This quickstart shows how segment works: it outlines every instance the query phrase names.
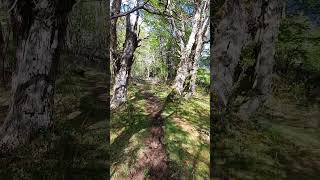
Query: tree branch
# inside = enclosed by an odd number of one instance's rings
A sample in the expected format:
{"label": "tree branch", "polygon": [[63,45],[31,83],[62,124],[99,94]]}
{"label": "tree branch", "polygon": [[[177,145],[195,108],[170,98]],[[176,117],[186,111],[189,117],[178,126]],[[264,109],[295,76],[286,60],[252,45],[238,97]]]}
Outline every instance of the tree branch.
{"label": "tree branch", "polygon": [[110,18],[111,20],[117,18],[125,16],[134,12],[140,9],[143,9],[144,7],[150,0],[147,0],[147,1],[142,4],[142,5],[134,7],[134,8],[129,11],[115,15]]}

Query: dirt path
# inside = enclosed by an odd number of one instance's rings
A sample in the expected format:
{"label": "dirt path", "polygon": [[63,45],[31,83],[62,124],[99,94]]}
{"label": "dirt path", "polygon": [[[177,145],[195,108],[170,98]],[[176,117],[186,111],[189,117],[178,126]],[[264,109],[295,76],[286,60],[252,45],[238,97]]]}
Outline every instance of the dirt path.
{"label": "dirt path", "polygon": [[168,179],[168,158],[165,150],[164,139],[164,128],[163,130],[164,121],[161,116],[162,102],[155,96],[151,93],[146,91],[141,91],[142,95],[147,101],[148,106],[147,107],[147,111],[150,115],[150,135],[146,138],[145,143],[146,148],[139,158],[138,161],[137,166],[131,174],[128,179],[137,180],[142,180],[147,179],[146,175],[147,176],[152,179],[162,180],[163,179]]}

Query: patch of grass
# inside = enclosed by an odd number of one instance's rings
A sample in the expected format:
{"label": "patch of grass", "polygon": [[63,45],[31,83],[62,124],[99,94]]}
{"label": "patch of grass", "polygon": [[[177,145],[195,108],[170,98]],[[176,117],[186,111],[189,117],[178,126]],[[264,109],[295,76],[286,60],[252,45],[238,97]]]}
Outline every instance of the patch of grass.
{"label": "patch of grass", "polygon": [[[107,119],[105,104],[94,94],[93,90],[101,84],[106,84],[103,81],[104,77],[103,72],[96,76],[97,73],[90,70],[83,75],[69,74],[61,75],[56,84],[55,107],[55,126],[52,130],[48,131],[39,132],[40,136],[35,139],[29,144],[21,148],[13,155],[1,159],[0,168],[0,179],[5,176],[5,179],[103,179],[107,176],[108,168],[109,143],[106,140],[106,133],[108,132]],[[68,119],[68,115],[76,111],[81,111],[80,115],[72,119]]]}
{"label": "patch of grass", "polygon": [[247,121],[242,121],[234,116],[227,117],[231,123],[231,128],[224,134],[219,137],[218,145],[215,149],[214,153],[217,162],[215,167],[217,175],[221,178],[248,179],[315,179],[319,178],[320,146],[318,126],[310,126],[306,120],[310,121],[315,120],[313,116],[319,112],[318,108],[308,109],[303,108],[292,103],[286,103],[282,100],[274,99],[254,117]]}
{"label": "patch of grass", "polygon": [[[183,99],[167,104],[161,116],[165,119],[165,144],[166,150],[169,156],[169,173],[172,178],[189,179],[202,179],[209,178],[209,145],[208,134],[206,140],[202,138],[205,136],[200,130],[209,131],[209,95],[198,90],[195,97],[188,100]],[[168,85],[161,83],[153,85],[143,81],[133,81],[129,87],[128,96],[129,100],[125,106],[120,107],[117,111],[112,114],[111,125],[111,150],[113,159],[111,167],[112,179],[124,179],[133,169],[140,152],[144,151],[144,140],[148,135],[147,127],[149,127],[150,117],[147,111],[147,102],[142,92],[151,93],[163,102],[171,90]],[[177,121],[178,118],[181,122]]]}
{"label": "patch of grass", "polygon": [[111,178],[116,179],[123,179],[128,176],[135,165],[138,158],[139,153],[144,149],[144,144],[143,140],[148,135],[146,130],[149,126],[149,117],[146,111],[146,102],[140,94],[137,86],[132,86],[132,84],[129,88],[128,97],[128,102],[123,106],[119,108],[116,112],[112,113],[110,125],[111,129],[110,131],[111,139],[110,151],[111,153]]}
{"label": "patch of grass", "polygon": [[191,178],[196,179],[204,179],[209,178],[209,159],[210,155],[209,144],[209,131],[210,127],[209,110],[210,112],[209,96],[198,92],[192,98],[187,100],[183,99],[178,102],[175,101],[168,104],[163,112],[163,116],[165,119],[165,139],[167,151],[169,154],[170,161],[169,165],[174,176],[183,179],[187,179]]}

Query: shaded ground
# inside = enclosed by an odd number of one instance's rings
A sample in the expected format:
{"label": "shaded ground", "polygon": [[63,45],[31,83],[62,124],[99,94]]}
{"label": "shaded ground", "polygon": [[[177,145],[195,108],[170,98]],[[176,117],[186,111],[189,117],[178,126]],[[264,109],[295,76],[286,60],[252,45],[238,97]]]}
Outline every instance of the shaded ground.
{"label": "shaded ground", "polygon": [[[56,115],[55,120],[55,126],[52,132],[44,132],[29,145],[20,148],[17,153],[9,157],[2,157],[0,165],[0,177],[5,177],[5,179],[103,179],[107,176],[108,168],[108,145],[106,140],[107,126],[106,96],[107,90],[105,86],[106,78],[104,73],[98,73],[91,69],[88,69],[80,73],[78,72],[68,72],[59,78],[56,83],[55,108]],[[8,97],[5,93],[1,93],[0,96],[1,101],[5,102]],[[0,117],[1,121],[5,117],[6,111],[0,110]]]}
{"label": "shaded ground", "polygon": [[[136,81],[132,82],[129,88],[129,100],[127,104],[121,107],[116,112],[112,113],[111,126],[111,179],[120,179],[143,177],[147,179],[158,179],[163,175],[168,179],[208,179],[209,174],[209,97],[205,93],[197,92],[194,99],[166,104],[164,110],[162,108],[170,89],[167,85],[160,83],[154,84],[144,81]],[[161,108],[163,113],[158,113]]]}
{"label": "shaded ground", "polygon": [[285,99],[272,98],[260,112],[248,122],[238,122],[234,119],[233,126],[225,137],[217,150],[216,154],[222,153],[225,156],[219,156],[217,171],[220,177],[232,179],[283,179],[298,180],[302,179],[307,180],[319,179],[320,175],[320,133],[319,129],[320,113],[319,104],[314,104],[311,106],[306,106],[302,104],[297,104],[296,100],[284,98]]}

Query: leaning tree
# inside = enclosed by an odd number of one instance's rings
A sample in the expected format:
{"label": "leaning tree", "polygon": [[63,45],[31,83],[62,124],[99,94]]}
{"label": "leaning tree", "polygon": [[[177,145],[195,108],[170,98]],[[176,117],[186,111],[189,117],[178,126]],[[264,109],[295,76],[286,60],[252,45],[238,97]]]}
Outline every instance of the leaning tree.
{"label": "leaning tree", "polygon": [[[110,106],[112,110],[118,107],[123,103],[126,102],[127,94],[127,88],[130,76],[131,69],[133,62],[134,58],[134,53],[137,47],[140,40],[138,38],[138,31],[139,9],[146,4],[138,5],[134,8],[128,11],[120,14],[121,0],[114,0],[111,7],[111,14],[112,12],[111,21],[111,33],[110,35],[111,43],[110,47],[111,51],[110,56],[112,63],[113,70],[114,76],[114,81],[112,89],[112,94]],[[117,47],[117,33],[116,29],[117,23],[117,18],[121,17],[125,15],[125,27],[126,29],[125,40],[122,51],[119,51]]]}

